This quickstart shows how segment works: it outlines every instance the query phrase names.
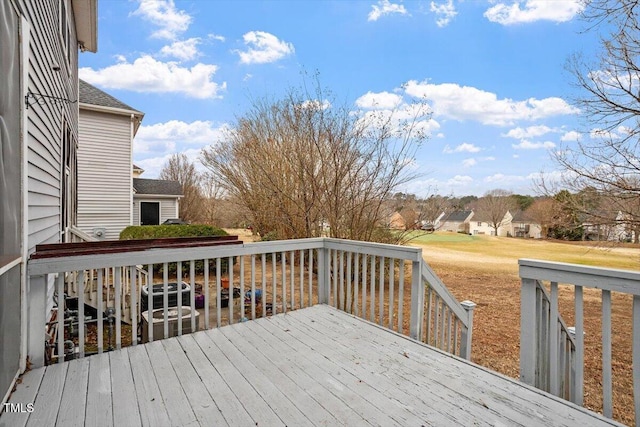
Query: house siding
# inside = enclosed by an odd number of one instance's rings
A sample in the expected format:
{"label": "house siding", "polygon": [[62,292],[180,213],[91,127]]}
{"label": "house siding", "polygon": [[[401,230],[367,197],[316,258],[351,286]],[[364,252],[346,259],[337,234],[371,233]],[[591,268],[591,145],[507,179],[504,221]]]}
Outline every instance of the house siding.
{"label": "house siding", "polygon": [[78,228],[92,236],[96,228],[105,228],[104,239],[118,239],[121,231],[131,223],[131,120],[130,116],[80,109],[78,165]]}
{"label": "house siding", "polygon": [[[77,102],[57,102],[43,101],[29,106],[27,110],[28,178],[27,182],[29,203],[28,218],[28,253],[33,252],[36,244],[61,242],[64,227],[62,221],[62,137],[64,122],[68,126],[73,139],[77,141],[78,129]],[[31,92],[53,96],[73,101],[78,100],[77,81],[77,43],[72,43],[69,62],[64,52],[59,31],[59,1],[22,0],[17,3],[30,25],[29,67],[30,65],[28,87]],[[65,0],[71,39],[76,40],[72,9],[69,1]],[[48,283],[47,296],[47,313],[53,309],[53,279]],[[54,71],[50,65],[54,60],[60,67],[60,71]],[[31,209],[32,205],[39,209]]]}
{"label": "house siding", "polygon": [[[24,183],[26,190],[26,213],[22,227],[26,227],[26,236],[21,235],[23,254],[27,256],[33,252],[37,244],[61,242],[66,226],[74,222],[73,212],[69,210],[68,223],[63,225],[62,205],[63,191],[63,133],[66,129],[71,141],[77,141],[78,129],[78,111],[77,46],[73,12],[71,0],[3,0],[1,9],[3,21],[10,15],[26,23],[19,44],[21,54],[19,61],[12,60],[21,74],[19,101],[12,101],[12,107],[21,112],[20,125],[26,148],[9,159],[21,165],[25,164],[22,182],[10,183],[19,187]],[[21,312],[26,313],[26,300],[21,294],[29,289],[21,272],[22,266],[18,266],[0,276],[0,286],[3,290],[0,300],[0,317],[11,323],[11,333],[15,339],[6,339],[3,333],[0,363],[0,398],[5,393],[16,372],[15,359],[19,358],[21,365],[25,364],[27,355],[20,352],[20,345],[15,345],[16,340],[26,349],[26,331]],[[59,20],[62,3],[65,7],[70,49],[67,55],[59,29]],[[0,44],[5,55],[7,46],[13,46],[12,39],[18,40],[18,33],[4,34]],[[47,314],[53,307],[53,276],[47,286]],[[60,99],[28,97],[29,106],[25,106],[26,93],[39,94]],[[71,170],[69,188],[74,188],[75,170]],[[75,156],[76,144],[69,146],[70,160]],[[53,63],[59,65],[59,70],[54,70]]]}

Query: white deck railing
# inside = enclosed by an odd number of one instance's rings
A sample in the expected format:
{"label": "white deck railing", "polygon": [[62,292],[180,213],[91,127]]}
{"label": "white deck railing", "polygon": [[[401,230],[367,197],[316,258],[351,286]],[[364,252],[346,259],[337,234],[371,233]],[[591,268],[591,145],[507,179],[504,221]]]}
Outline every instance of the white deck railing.
{"label": "white deck railing", "polygon": [[[64,277],[76,277],[72,284],[77,288],[78,306],[76,314],[59,308],[55,321],[57,333],[52,339],[51,360],[61,362],[66,358],[106,351],[110,342],[114,348],[138,344],[139,338],[146,342],[205,328],[216,327],[322,303],[328,304],[463,357],[470,358],[473,307],[460,305],[425,263],[419,248],[324,238],[294,240],[188,248],[157,248],[137,251],[31,259],[28,264],[29,291],[29,355],[34,366],[44,365],[43,342],[47,341],[43,326],[46,321],[44,289],[49,275],[55,275],[57,295],[64,295],[70,283]],[[86,288],[96,295],[97,306],[111,313],[106,318],[100,310],[92,319],[85,316]],[[177,292],[177,303],[169,303],[169,283],[185,281],[191,292]],[[143,315],[142,298],[146,298],[146,307],[162,305],[155,313]],[[230,290],[225,298],[223,285],[226,281],[239,297],[233,299],[234,291]],[[196,285],[201,286],[200,305],[196,306]],[[131,308],[127,315],[130,322],[122,321],[125,307]],[[146,333],[139,335],[138,326],[146,323]],[[196,263],[204,265],[202,274],[196,274]],[[94,340],[84,340],[89,328]],[[135,274],[142,265],[148,274]],[[77,338],[68,334],[69,329],[75,329]],[[140,291],[146,285],[146,296]],[[225,263],[234,267],[225,269]],[[425,290],[428,297],[425,305]],[[430,313],[426,321],[425,312]]]}
{"label": "white deck railing", "polygon": [[[632,295],[633,338],[629,348],[620,351],[632,351],[634,404],[636,425],[640,425],[640,272],[601,268],[561,263],[522,259],[518,261],[522,283],[521,304],[520,380],[524,382],[581,405],[584,397],[584,356],[585,352],[584,288],[601,289],[602,323],[601,331],[602,359],[602,392],[603,414],[611,419],[613,414],[612,335],[612,292]],[[558,309],[558,284],[573,285],[574,314],[575,328],[566,328]],[[549,281],[550,293],[546,291],[542,281]]]}

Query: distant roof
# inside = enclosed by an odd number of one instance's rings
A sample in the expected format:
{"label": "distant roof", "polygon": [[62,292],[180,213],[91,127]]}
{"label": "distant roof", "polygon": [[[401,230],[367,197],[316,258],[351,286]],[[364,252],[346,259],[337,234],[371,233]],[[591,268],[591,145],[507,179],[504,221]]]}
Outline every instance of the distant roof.
{"label": "distant roof", "polygon": [[181,186],[179,182],[175,181],[153,179],[133,178],[133,186],[136,194],[155,195],[169,195],[182,196],[183,194]]}
{"label": "distant roof", "polygon": [[105,92],[80,79],[79,81],[79,99],[80,103],[88,104],[97,106],[128,110],[139,115],[143,115],[145,114],[131,107]]}
{"label": "distant roof", "polygon": [[138,170],[143,171],[145,170],[135,164],[132,165],[133,170]]}
{"label": "distant roof", "polygon": [[472,213],[472,211],[454,211],[450,213],[443,219],[444,222],[451,221],[464,222]]}

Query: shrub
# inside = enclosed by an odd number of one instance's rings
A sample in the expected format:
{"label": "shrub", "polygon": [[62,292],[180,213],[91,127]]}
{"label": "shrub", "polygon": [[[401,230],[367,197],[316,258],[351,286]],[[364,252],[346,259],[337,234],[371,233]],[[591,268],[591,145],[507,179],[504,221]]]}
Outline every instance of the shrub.
{"label": "shrub", "polygon": [[127,226],[120,234],[120,240],[144,239],[165,238],[188,237],[226,236],[229,233],[219,228],[206,225],[145,225],[143,226]]}
{"label": "shrub", "polygon": [[[120,240],[147,239],[189,237],[200,237],[223,236],[229,235],[226,231],[216,227],[205,225],[147,225],[143,226],[127,226],[120,234]],[[204,274],[204,260],[196,260],[194,265],[196,274]],[[177,271],[177,263],[168,263],[168,273],[170,277],[175,275]],[[221,273],[226,273],[228,270],[228,259],[224,257],[221,261]],[[153,273],[163,275],[163,264],[154,264]],[[190,269],[189,262],[183,263],[182,271],[183,276],[189,274]],[[209,265],[209,269],[210,273],[215,274],[216,270],[216,264],[215,260],[210,260]],[[233,261],[234,265],[236,261],[234,257]]]}

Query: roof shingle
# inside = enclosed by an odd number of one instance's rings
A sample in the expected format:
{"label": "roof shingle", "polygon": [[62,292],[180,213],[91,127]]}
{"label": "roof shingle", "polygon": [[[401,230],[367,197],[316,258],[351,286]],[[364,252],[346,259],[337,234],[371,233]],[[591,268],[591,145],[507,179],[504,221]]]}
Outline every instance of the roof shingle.
{"label": "roof shingle", "polygon": [[122,109],[131,111],[132,112],[142,115],[145,114],[131,107],[112,96],[101,90],[82,80],[79,80],[79,99],[81,103],[105,107]]}
{"label": "roof shingle", "polygon": [[169,195],[182,196],[183,194],[181,186],[179,182],[175,181],[153,179],[133,178],[133,187],[136,194],[155,195]]}

